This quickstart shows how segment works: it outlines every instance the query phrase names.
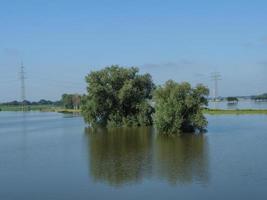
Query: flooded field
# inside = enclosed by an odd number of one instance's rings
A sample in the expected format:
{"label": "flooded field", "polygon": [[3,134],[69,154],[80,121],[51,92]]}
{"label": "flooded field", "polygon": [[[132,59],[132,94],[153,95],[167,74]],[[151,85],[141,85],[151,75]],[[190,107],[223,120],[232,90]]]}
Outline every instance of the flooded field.
{"label": "flooded field", "polygon": [[240,100],[239,102],[234,104],[230,104],[226,101],[216,102],[209,101],[209,103],[208,107],[214,109],[228,109],[232,110],[239,109],[267,109],[267,101],[259,102],[252,100]]}
{"label": "flooded field", "polygon": [[223,199],[267,199],[266,187],[267,183],[267,159],[266,155],[267,135],[267,115],[243,115],[237,116],[233,115],[207,116],[209,124],[207,133],[198,135],[189,135],[168,137],[157,134],[153,128],[116,129],[106,130],[101,129],[93,131],[87,128],[81,117],[54,113],[30,112],[26,113],[14,112],[0,112],[0,199],[7,200],[24,200],[35,199],[42,200],[53,199],[57,200],[90,199]]}

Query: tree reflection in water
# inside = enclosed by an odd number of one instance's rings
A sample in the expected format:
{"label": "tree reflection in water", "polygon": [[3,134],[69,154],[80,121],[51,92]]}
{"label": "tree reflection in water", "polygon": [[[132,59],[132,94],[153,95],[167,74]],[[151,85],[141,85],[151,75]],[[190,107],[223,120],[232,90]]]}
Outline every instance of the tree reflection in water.
{"label": "tree reflection in water", "polygon": [[97,129],[99,130],[86,129],[89,137],[88,145],[89,143],[90,171],[91,177],[93,177],[95,181],[105,182],[113,186],[118,186],[132,183],[140,181],[144,177],[148,175],[151,170],[151,150],[152,136],[151,129],[145,128],[122,128],[118,129],[114,128],[115,129]]}
{"label": "tree reflection in water", "polygon": [[157,135],[155,142],[155,166],[156,175],[161,179],[165,179],[171,184],[176,184],[178,183],[183,184],[195,182],[206,183],[208,180],[208,155],[207,143],[205,135],[202,134],[198,135],[189,134],[185,135],[175,136],[169,137],[171,136]]}
{"label": "tree reflection in water", "polygon": [[140,182],[144,179],[152,178],[156,177],[166,181],[170,184],[187,184],[195,182],[206,184],[208,181],[208,148],[207,139],[204,134],[196,135],[167,136],[155,134],[153,128],[115,128],[111,129],[86,129],[86,136],[88,140],[88,151],[90,175],[95,181],[105,183],[112,186],[118,187],[129,184]]}

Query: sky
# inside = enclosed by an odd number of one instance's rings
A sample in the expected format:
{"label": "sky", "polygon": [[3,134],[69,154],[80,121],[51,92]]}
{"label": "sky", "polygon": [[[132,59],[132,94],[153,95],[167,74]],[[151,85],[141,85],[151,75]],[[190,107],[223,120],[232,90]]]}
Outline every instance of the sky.
{"label": "sky", "polygon": [[86,93],[86,84],[83,78],[91,71],[100,69],[113,64],[124,66],[136,66],[140,68],[140,73],[150,73],[155,83],[159,85],[170,79],[180,82],[187,81],[194,85],[202,83],[212,89],[211,73],[217,72],[221,74],[218,91],[219,96],[247,95],[267,93],[267,0],[225,0],[221,1],[211,0],[93,0],[24,0],[0,0],[0,102],[15,100],[20,100],[20,88],[19,71],[22,60],[24,64],[26,79],[26,99],[33,101],[43,99],[58,100],[63,93]]}

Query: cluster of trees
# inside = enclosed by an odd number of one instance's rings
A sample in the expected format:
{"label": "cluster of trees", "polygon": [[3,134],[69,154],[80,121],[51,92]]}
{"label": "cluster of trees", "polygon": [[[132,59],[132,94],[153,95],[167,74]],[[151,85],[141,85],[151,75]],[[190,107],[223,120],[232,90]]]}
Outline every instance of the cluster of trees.
{"label": "cluster of trees", "polygon": [[0,105],[13,106],[18,106],[23,104],[24,105],[30,105],[28,106],[37,105],[53,105],[57,106],[61,104],[61,102],[59,101],[53,101],[42,99],[38,101],[32,101],[24,100],[23,102],[19,101],[14,101],[3,103]]}
{"label": "cluster of trees", "polygon": [[260,101],[267,101],[267,93],[265,93],[260,95],[254,96],[252,98],[253,100]]}
{"label": "cluster of trees", "polygon": [[153,107],[149,104],[148,100],[152,98],[152,92],[155,87],[149,74],[140,75],[138,68],[124,68],[117,66],[111,66],[99,71],[93,71],[85,78],[88,85],[87,90],[88,94],[83,98],[82,111],[85,121],[92,125],[92,126],[99,125],[111,127],[126,126],[147,126],[152,125],[152,114],[154,111]]}
{"label": "cluster of trees", "polygon": [[177,83],[173,81],[168,81],[162,86],[156,88],[149,74],[140,75],[138,68],[124,68],[116,65],[111,66],[99,71],[94,71],[86,76],[87,88],[88,94],[83,96],[81,110],[85,121],[94,127],[98,125],[110,127],[131,126],[150,126],[155,122],[156,127],[160,132],[167,133],[175,133],[183,131],[203,131],[207,125],[207,121],[201,111],[203,106],[207,105],[207,97],[210,91],[205,86],[199,85],[194,88],[188,83]]}
{"label": "cluster of trees", "polygon": [[2,103],[0,105],[7,106],[16,106],[25,105],[30,106],[41,105],[58,106],[62,106],[67,109],[80,109],[81,102],[82,96],[78,94],[63,94],[60,101],[54,101],[42,99],[38,101],[32,101],[24,100],[23,102],[19,101],[13,101]]}
{"label": "cluster of trees", "polygon": [[226,100],[229,101],[227,102],[231,104],[232,103],[238,103],[238,101],[239,101],[237,97],[227,97]]}
{"label": "cluster of trees", "polygon": [[61,104],[62,104],[64,108],[69,109],[80,109],[81,102],[82,96],[78,94],[63,94],[61,100]]}

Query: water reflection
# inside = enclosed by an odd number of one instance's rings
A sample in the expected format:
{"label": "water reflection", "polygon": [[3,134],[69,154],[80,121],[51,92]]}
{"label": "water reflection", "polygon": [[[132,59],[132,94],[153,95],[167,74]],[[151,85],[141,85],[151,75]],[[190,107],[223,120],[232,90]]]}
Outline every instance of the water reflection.
{"label": "water reflection", "polygon": [[182,184],[196,182],[206,183],[208,180],[208,157],[207,144],[206,137],[202,134],[200,135],[188,135],[168,137],[160,135],[157,136],[155,143],[155,152],[156,162],[155,167],[157,176],[161,179],[165,179],[171,184],[175,184],[179,183]]}
{"label": "water reflection", "polygon": [[259,102],[252,100],[240,100],[238,103],[234,104],[228,104],[228,102],[226,101],[218,101],[220,102],[213,101],[209,101],[209,103],[208,107],[214,109],[267,109],[267,102]]}
{"label": "water reflection", "polygon": [[203,184],[207,183],[209,179],[208,172],[208,145],[205,135],[189,135],[169,137],[155,134],[152,128],[122,128],[118,129],[97,129],[99,130],[86,129],[86,136],[88,140],[89,168],[90,176],[97,182],[101,182],[116,187],[139,182],[145,179],[159,178],[165,180],[170,184],[189,184],[196,182]]}
{"label": "water reflection", "polygon": [[140,128],[132,129],[126,128],[121,129],[112,129],[108,131],[104,129],[93,130],[87,129],[89,138],[88,143],[89,141],[90,163],[90,171],[91,177],[93,177],[95,181],[106,182],[111,185],[115,186],[119,186],[128,183],[138,182],[144,177],[151,171],[151,151],[152,135],[150,129]]}

